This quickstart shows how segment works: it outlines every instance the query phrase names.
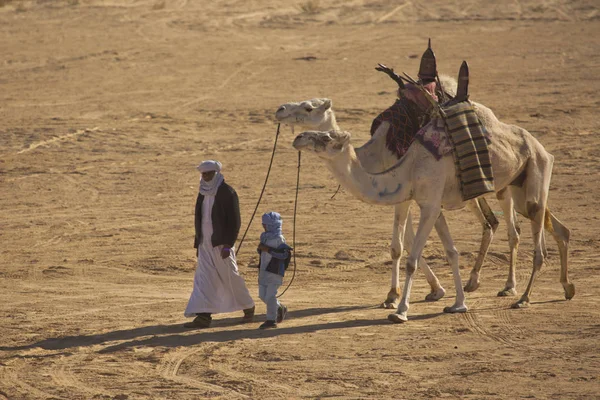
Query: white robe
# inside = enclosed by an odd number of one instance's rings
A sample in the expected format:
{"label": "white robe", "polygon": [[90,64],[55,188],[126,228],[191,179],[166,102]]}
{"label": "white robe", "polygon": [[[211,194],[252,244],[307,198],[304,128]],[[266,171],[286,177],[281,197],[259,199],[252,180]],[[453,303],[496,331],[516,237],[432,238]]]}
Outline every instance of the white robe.
{"label": "white robe", "polygon": [[195,317],[197,313],[227,313],[252,308],[254,303],[245,284],[244,280],[239,274],[235,256],[235,251],[233,247],[228,258],[222,259],[220,254],[223,246],[213,247],[211,241],[213,230],[211,214],[215,196],[205,196],[202,205],[202,242],[198,247],[198,261],[194,279],[193,290],[184,314],[187,317]]}

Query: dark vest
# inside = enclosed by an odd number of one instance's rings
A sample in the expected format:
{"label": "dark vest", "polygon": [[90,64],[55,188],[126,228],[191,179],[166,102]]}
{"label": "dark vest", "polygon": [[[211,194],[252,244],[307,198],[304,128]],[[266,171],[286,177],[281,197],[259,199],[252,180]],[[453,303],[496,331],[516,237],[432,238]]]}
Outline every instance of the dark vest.
{"label": "dark vest", "polygon": [[[213,229],[211,240],[213,247],[221,245],[228,247],[233,247],[237,239],[241,224],[239,205],[239,200],[237,194],[233,188],[224,182],[218,187],[211,213]],[[205,197],[199,193],[195,208],[195,236],[194,247],[197,248],[202,242],[202,204]]]}

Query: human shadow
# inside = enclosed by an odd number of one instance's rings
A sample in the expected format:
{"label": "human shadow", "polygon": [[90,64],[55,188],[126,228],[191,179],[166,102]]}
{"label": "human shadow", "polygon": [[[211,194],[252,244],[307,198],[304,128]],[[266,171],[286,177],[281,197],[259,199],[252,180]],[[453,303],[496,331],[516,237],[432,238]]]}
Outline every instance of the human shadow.
{"label": "human shadow", "polygon": [[387,325],[392,323],[383,319],[360,319],[356,320],[332,322],[290,327],[281,326],[276,329],[264,330],[257,329],[256,327],[225,331],[202,331],[196,334],[188,335],[175,335],[156,337],[140,340],[135,340],[106,347],[98,352],[102,354],[115,352],[133,347],[170,347],[191,346],[200,344],[206,342],[224,342],[242,339],[260,339],[307,333],[312,333],[320,331],[371,326]]}
{"label": "human shadow", "polygon": [[[172,335],[190,331],[190,329],[183,327],[183,323],[168,325],[154,325],[124,330],[119,330],[96,335],[78,335],[45,339],[38,342],[27,345],[17,346],[0,346],[0,351],[15,351],[26,350],[38,347],[48,350],[62,350],[70,348],[98,345],[106,342],[130,340],[140,337],[149,336]],[[361,310],[375,309],[375,306],[355,305],[357,306],[347,306],[320,308],[311,308],[291,311],[287,314],[289,318],[297,319],[312,316],[352,311]],[[212,327],[224,327],[240,324],[241,317],[239,318],[231,318],[217,319],[213,321]],[[255,316],[255,322],[264,318],[264,314]]]}
{"label": "human shadow", "polygon": [[[99,351],[99,353],[110,353],[133,347],[169,347],[190,346],[199,344],[205,342],[224,342],[242,339],[263,339],[278,336],[292,335],[329,330],[361,327],[387,325],[393,324],[386,319],[358,319],[354,320],[332,322],[290,327],[280,325],[277,329],[263,330],[257,329],[256,326],[241,329],[224,331],[207,331],[201,330],[198,334],[184,335],[157,336],[141,340],[134,340],[107,347]],[[446,314],[442,312],[437,313],[425,314],[410,317],[409,321],[425,320],[438,317]]]}

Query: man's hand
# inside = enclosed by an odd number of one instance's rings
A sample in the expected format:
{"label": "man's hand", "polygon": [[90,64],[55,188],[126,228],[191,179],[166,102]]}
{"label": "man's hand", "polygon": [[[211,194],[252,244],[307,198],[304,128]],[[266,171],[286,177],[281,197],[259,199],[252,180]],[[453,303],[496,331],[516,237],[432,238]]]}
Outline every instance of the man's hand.
{"label": "man's hand", "polygon": [[225,259],[229,257],[231,253],[231,249],[227,247],[223,247],[221,251],[221,255],[222,259]]}
{"label": "man's hand", "polygon": [[258,250],[267,252],[271,249],[269,247],[264,244],[260,243],[258,247]]}

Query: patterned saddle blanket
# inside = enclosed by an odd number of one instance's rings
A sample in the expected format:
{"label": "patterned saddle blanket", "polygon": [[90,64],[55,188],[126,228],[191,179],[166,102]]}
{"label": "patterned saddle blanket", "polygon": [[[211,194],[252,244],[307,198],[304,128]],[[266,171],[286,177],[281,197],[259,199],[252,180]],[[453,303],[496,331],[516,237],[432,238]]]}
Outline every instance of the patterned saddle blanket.
{"label": "patterned saddle blanket", "polygon": [[419,114],[416,105],[406,98],[401,98],[390,107],[377,116],[372,123],[370,131],[372,136],[383,121],[390,123],[390,127],[386,135],[386,147],[400,159],[406,152],[413,141],[422,124],[418,116]]}
{"label": "patterned saddle blanket", "polygon": [[444,109],[445,118],[439,118],[433,121],[435,130],[430,127],[425,127],[416,133],[416,139],[439,160],[445,155],[452,152],[454,157],[457,172],[461,187],[462,196],[465,201],[479,196],[494,191],[494,179],[488,147],[490,140],[489,135],[479,120],[470,102],[462,102]]}

